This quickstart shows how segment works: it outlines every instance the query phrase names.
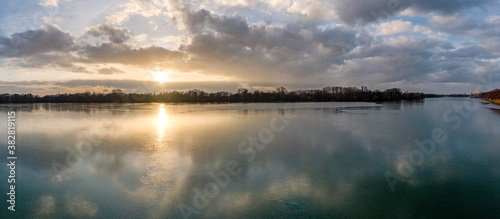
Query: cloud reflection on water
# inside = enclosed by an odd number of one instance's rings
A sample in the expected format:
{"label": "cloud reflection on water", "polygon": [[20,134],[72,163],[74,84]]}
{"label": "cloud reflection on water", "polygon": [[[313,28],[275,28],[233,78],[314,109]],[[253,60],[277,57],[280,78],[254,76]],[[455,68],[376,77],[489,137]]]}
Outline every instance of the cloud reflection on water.
{"label": "cloud reflection on water", "polygon": [[[446,126],[438,119],[446,107],[441,105],[451,106],[454,102],[426,101],[424,105],[387,104],[383,107],[357,108],[350,111],[334,110],[325,103],[316,109],[313,104],[297,104],[295,108],[284,110],[299,115],[284,131],[276,135],[273,142],[251,163],[246,162],[247,157],[237,153],[237,145],[251,135],[255,135],[283,105],[256,104],[240,105],[172,105],[144,104],[134,106],[126,120],[117,120],[120,115],[110,113],[121,109],[110,107],[99,110],[68,110],[66,114],[45,112],[44,117],[40,117],[41,109],[20,113],[20,119],[29,120],[32,126],[20,127],[23,144],[20,150],[33,156],[23,158],[22,167],[39,173],[37,183],[48,186],[45,190],[19,197],[19,203],[31,200],[44,200],[45,205],[32,205],[34,209],[23,211],[55,216],[140,217],[180,217],[179,207],[180,203],[192,204],[192,188],[201,187],[211,180],[207,172],[221,170],[227,161],[234,160],[239,162],[243,170],[201,214],[208,217],[261,217],[265,216],[304,217],[334,216],[339,217],[396,217],[442,215],[446,214],[471,216],[473,212],[469,205],[486,212],[498,209],[499,174],[498,170],[500,151],[496,146],[500,144],[499,135],[490,135],[484,128],[491,130],[499,120],[496,114],[481,109],[462,129],[455,132],[448,130],[451,140],[440,146],[434,155],[406,181],[397,185],[398,193],[391,193],[383,176],[383,172],[398,165],[397,155],[406,155],[415,149],[414,138],[427,138],[433,128]],[[93,153],[85,158],[77,165],[66,170],[62,180],[53,181],[50,163],[54,160],[64,160],[66,155],[64,147],[75,145],[80,138],[73,133],[91,129],[104,118],[112,118],[112,132],[105,132],[102,142],[94,147]],[[48,130],[38,129],[45,121],[60,119],[67,125]],[[75,208],[56,204],[66,199],[87,206],[84,212],[72,212]],[[19,186],[26,189],[39,188],[29,180],[35,175],[25,175]],[[304,210],[296,211],[285,206],[286,202],[298,203]],[[451,206],[455,211],[439,210],[440,206]],[[77,120],[85,115],[86,121]],[[478,204],[469,204],[472,199]]]}

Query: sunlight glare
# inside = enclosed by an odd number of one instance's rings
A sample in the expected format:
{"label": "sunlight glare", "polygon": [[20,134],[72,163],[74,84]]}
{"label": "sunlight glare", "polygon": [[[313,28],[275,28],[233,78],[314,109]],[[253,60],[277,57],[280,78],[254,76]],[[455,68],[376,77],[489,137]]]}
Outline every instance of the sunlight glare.
{"label": "sunlight glare", "polygon": [[168,72],[164,71],[160,71],[162,72],[156,72],[154,75],[154,81],[156,81],[160,83],[168,82],[171,81],[171,80],[168,75]]}
{"label": "sunlight glare", "polygon": [[165,133],[165,129],[167,125],[167,120],[168,120],[166,112],[166,110],[163,106],[163,104],[161,104],[159,109],[158,120],[157,118],[158,126],[158,141],[163,141]]}

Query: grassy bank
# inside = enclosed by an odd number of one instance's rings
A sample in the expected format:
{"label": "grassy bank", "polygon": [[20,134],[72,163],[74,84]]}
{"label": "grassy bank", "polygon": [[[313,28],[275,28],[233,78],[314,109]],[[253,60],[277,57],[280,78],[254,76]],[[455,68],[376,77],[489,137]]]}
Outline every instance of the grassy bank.
{"label": "grassy bank", "polygon": [[493,103],[499,105],[500,105],[500,99],[496,99],[486,98],[480,98],[491,103]]}
{"label": "grassy bank", "polygon": [[495,90],[487,92],[477,93],[479,94],[473,94],[472,97],[481,99],[495,104],[500,105],[500,89],[495,89]]}

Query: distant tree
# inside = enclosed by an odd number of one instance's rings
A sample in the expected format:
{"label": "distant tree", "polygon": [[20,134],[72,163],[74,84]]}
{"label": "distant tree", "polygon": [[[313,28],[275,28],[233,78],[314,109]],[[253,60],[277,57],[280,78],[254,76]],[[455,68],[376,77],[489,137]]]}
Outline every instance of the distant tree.
{"label": "distant tree", "polygon": [[279,94],[286,94],[287,93],[287,89],[285,87],[281,86],[279,87],[277,87],[276,90]]}
{"label": "distant tree", "polygon": [[239,97],[240,101],[245,102],[247,102],[248,98],[248,89],[244,88],[240,88],[237,90]]}

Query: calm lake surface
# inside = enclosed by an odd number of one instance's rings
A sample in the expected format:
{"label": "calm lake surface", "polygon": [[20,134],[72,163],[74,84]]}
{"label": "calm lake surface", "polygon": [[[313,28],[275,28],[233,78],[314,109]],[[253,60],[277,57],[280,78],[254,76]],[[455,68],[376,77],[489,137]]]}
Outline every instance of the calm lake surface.
{"label": "calm lake surface", "polygon": [[[201,104],[38,104],[0,105],[1,142],[0,163],[2,201],[1,218],[182,218],[183,214],[192,218],[218,218],[307,217],[374,218],[481,217],[494,217],[500,215],[500,112],[478,100],[463,98],[440,98],[411,103],[297,103]],[[7,111],[16,111],[17,144],[16,179],[16,213],[11,213],[7,208],[8,178],[6,130]]]}

